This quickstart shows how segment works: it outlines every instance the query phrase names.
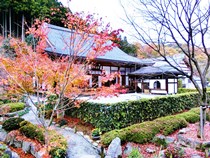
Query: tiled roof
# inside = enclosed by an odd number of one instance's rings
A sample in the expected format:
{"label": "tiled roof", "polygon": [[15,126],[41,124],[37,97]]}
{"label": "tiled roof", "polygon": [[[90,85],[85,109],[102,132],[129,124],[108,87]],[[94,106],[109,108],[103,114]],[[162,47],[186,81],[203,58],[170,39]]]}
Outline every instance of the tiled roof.
{"label": "tiled roof", "polygon": [[170,66],[163,66],[159,67],[151,66],[145,66],[147,67],[143,67],[129,74],[131,75],[146,76],[155,75],[166,74],[173,75],[177,75],[182,74],[177,70],[175,69]]}
{"label": "tiled roof", "polygon": [[[70,42],[71,36],[73,36],[73,31],[66,28],[60,27],[54,25],[48,24],[46,24],[46,27],[49,28],[48,35],[48,44],[51,46],[46,48],[46,51],[51,52],[53,52],[59,54],[68,55],[72,55],[71,51],[75,51],[76,47],[80,41],[84,39],[81,35],[77,35],[73,38],[71,39],[74,39],[73,42]],[[112,50],[107,52],[104,56],[100,56],[95,59],[97,60],[114,62],[118,62],[126,64],[131,64],[146,65],[150,64],[150,61],[146,60],[142,60],[138,58],[131,56],[127,54],[117,47],[114,47]],[[85,57],[88,52],[90,47],[93,43],[90,37],[88,40],[84,41],[81,42],[80,51],[80,53],[78,53],[78,56]]]}
{"label": "tiled roof", "polygon": [[143,67],[129,74],[132,75],[147,76],[154,75],[165,74],[178,75],[182,75],[182,73],[176,69],[171,66],[172,65],[180,70],[184,71],[184,72],[188,71],[188,69],[186,65],[185,65],[183,61],[184,59],[184,55],[182,54],[177,54],[173,56],[168,56],[166,57],[168,61],[169,61],[171,65],[169,65],[169,63],[163,60],[165,59],[161,57],[157,58],[154,58],[148,59],[154,62],[152,66],[149,66]]}

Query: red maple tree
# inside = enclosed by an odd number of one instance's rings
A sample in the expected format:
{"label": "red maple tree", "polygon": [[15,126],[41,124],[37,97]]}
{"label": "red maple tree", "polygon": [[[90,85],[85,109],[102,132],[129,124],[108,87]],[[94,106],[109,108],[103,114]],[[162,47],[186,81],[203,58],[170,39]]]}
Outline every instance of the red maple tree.
{"label": "red maple tree", "polygon": [[[92,15],[83,16],[85,15],[77,13],[75,14],[68,13],[66,19],[63,19],[64,24],[73,32],[67,41],[75,41],[78,36],[82,37],[80,41],[74,44],[74,48],[69,44],[65,47],[71,47],[71,51],[69,55],[65,56],[61,56],[52,59],[45,51],[47,44],[47,34],[49,30],[46,26],[46,23],[36,20],[34,24],[27,33],[33,35],[33,39],[36,39],[36,45],[30,46],[25,43],[17,39],[10,39],[10,47],[14,50],[15,56],[14,58],[5,57],[4,55],[0,56],[0,66],[6,74],[7,77],[1,78],[1,84],[6,85],[6,89],[8,93],[19,95],[26,95],[32,102],[39,112],[41,122],[45,127],[50,126],[54,115],[58,111],[65,111],[65,110],[79,105],[80,101],[77,98],[82,94],[83,88],[88,87],[88,81],[90,77],[87,73],[87,69],[95,58],[103,55],[117,45],[112,42],[117,36],[121,30],[112,31],[109,25],[103,26],[102,20],[95,20]],[[57,96],[52,111],[49,124],[44,123],[46,100],[51,94]],[[97,92],[96,96],[104,96],[118,94],[116,88],[120,85],[113,85],[110,87],[101,87],[96,90]],[[80,59],[79,54],[81,51],[83,43],[88,41],[92,41],[93,44],[89,45],[88,49],[86,48],[87,53],[85,61]],[[113,74],[111,75],[102,77],[102,82],[106,82],[107,80],[111,80],[119,74]],[[38,103],[34,103],[31,98],[31,94],[37,94]],[[40,98],[40,91],[44,91],[44,92]],[[65,98],[69,98],[67,103]]]}

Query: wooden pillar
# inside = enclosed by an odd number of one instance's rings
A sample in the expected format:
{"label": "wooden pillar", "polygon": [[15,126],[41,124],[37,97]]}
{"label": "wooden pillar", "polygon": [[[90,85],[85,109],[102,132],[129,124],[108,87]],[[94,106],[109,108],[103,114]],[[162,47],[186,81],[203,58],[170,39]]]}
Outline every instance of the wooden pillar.
{"label": "wooden pillar", "polygon": [[166,82],[166,89],[168,95],[168,77],[165,78]]}

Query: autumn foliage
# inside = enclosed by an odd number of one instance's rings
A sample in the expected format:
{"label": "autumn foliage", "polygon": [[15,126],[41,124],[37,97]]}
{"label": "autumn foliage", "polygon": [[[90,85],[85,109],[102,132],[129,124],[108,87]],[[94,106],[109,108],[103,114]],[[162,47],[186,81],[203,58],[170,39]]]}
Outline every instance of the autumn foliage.
{"label": "autumn foliage", "polygon": [[[87,73],[87,69],[92,63],[93,59],[104,54],[117,45],[109,41],[116,38],[120,30],[114,31],[111,30],[109,25],[102,27],[102,21],[96,20],[90,15],[84,17],[83,14],[72,14],[68,13],[66,19],[63,19],[64,24],[70,29],[72,29],[73,35],[67,40],[74,41],[79,36],[84,38],[79,42],[74,44],[74,48],[68,56],[58,56],[52,59],[49,54],[45,53],[45,49],[47,45],[47,35],[49,30],[45,22],[43,22],[36,20],[33,26],[29,29],[27,33],[33,35],[34,39],[37,41],[36,46],[30,46],[18,39],[10,39],[10,45],[15,54],[15,58],[9,58],[2,55],[0,58],[0,66],[6,74],[7,77],[1,78],[1,84],[5,86],[7,91],[12,94],[20,95],[26,94],[29,98],[31,94],[37,94],[44,90],[45,96],[48,95],[55,94],[59,97],[53,109],[53,114],[59,108],[59,110],[68,108],[68,105],[62,105],[62,98],[66,97],[70,99],[74,102],[77,97],[80,96],[84,88],[88,86],[88,81],[90,77]],[[116,94],[116,85],[112,85],[110,88],[104,87],[97,88],[97,96],[104,96]],[[87,56],[86,60],[81,60],[78,53],[81,52],[82,46],[82,42],[86,42],[88,41],[92,41],[92,43],[87,50]],[[103,77],[106,81],[111,80],[119,74],[115,74],[107,76],[105,74]],[[44,107],[43,103],[37,104],[37,108]],[[67,45],[66,47],[72,47]]]}

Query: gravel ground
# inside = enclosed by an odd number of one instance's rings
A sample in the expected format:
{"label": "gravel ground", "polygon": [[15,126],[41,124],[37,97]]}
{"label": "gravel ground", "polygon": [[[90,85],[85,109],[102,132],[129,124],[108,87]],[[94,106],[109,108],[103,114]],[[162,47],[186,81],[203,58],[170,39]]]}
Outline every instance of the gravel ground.
{"label": "gravel ground", "polygon": [[142,98],[153,98],[163,96],[165,95],[157,95],[151,94],[135,93],[127,93],[125,94],[119,94],[118,96],[106,97],[100,97],[96,99],[93,99],[89,97],[81,97],[78,99],[87,100],[88,102],[103,103],[115,103],[125,101],[138,100]]}

